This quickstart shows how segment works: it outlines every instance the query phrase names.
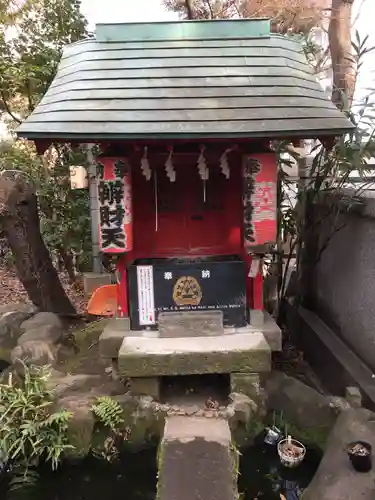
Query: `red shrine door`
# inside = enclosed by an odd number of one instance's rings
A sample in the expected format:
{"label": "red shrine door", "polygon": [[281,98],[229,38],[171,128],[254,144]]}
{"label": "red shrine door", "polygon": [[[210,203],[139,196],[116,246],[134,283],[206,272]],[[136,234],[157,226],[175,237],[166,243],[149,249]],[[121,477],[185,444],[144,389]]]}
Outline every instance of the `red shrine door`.
{"label": "red shrine door", "polygon": [[241,253],[243,248],[241,236],[242,208],[240,169],[231,169],[229,180],[224,176],[218,165],[209,169],[209,178],[206,182],[201,179],[196,165],[184,164],[180,165],[176,157],[176,177],[173,183],[167,176],[163,165],[153,171],[153,178],[149,181],[138,175],[134,177],[135,241],[135,257],[141,257],[191,255],[207,255]]}

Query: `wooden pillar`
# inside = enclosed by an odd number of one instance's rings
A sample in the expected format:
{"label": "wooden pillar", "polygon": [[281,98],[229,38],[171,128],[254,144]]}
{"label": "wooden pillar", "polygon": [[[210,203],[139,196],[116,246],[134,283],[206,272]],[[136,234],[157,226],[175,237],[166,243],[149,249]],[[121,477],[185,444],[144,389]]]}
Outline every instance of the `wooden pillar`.
{"label": "wooden pillar", "polygon": [[263,293],[263,274],[262,270],[263,264],[262,258],[268,247],[276,241],[277,235],[277,164],[274,152],[243,156],[243,217],[243,238],[245,258],[247,265],[247,277],[246,282],[247,304],[254,311],[262,312],[264,308]]}
{"label": "wooden pillar", "polygon": [[117,298],[118,302],[117,305],[117,313],[119,317],[129,317],[129,304],[128,287],[127,264],[128,260],[126,254],[122,254],[119,258],[117,262]]}
{"label": "wooden pillar", "polygon": [[253,291],[253,300],[252,309],[260,311],[263,311],[264,307],[263,294],[263,275],[262,271],[263,261],[261,257],[256,256],[253,259],[254,264],[257,260],[259,263],[257,271],[255,275],[252,279]]}

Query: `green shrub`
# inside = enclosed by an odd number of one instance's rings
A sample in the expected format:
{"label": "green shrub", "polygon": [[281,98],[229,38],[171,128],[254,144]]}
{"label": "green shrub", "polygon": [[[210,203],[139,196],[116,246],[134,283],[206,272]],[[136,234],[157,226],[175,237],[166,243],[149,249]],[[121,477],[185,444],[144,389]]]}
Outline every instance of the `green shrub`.
{"label": "green shrub", "polygon": [[68,424],[72,414],[64,410],[56,410],[53,392],[46,386],[50,373],[47,367],[39,368],[33,367],[32,371],[25,366],[25,375],[23,380],[16,378],[10,373],[7,383],[0,383],[0,445],[2,453],[8,460],[12,467],[14,475],[11,486],[16,487],[23,486],[27,480],[34,479],[35,472],[31,470],[39,464],[42,460],[51,464],[52,468],[56,469],[65,451],[73,446],[68,444],[67,434]]}

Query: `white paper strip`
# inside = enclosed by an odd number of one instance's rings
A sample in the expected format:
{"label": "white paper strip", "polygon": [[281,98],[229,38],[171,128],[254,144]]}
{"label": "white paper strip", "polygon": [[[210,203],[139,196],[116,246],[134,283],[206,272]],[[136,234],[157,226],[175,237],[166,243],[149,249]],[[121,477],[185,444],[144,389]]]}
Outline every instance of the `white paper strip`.
{"label": "white paper strip", "polygon": [[253,278],[258,274],[260,266],[260,259],[256,258],[253,258],[252,261],[248,276],[248,277]]}
{"label": "white paper strip", "polygon": [[155,312],[154,294],[153,271],[153,266],[137,266],[137,278],[138,298],[139,320],[140,325],[145,326],[149,326],[154,325],[156,321]]}

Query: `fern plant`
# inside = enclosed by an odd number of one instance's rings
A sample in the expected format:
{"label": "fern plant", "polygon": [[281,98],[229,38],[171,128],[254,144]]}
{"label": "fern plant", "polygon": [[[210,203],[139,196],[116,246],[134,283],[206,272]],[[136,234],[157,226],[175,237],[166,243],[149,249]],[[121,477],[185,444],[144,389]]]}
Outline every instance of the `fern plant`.
{"label": "fern plant", "polygon": [[64,410],[54,411],[55,401],[51,389],[46,387],[50,372],[48,367],[37,368],[33,366],[32,371],[24,365],[24,380],[19,380],[10,374],[7,383],[0,383],[0,446],[2,454],[12,467],[13,478],[11,482],[11,487],[16,488],[28,482],[34,482],[35,476],[33,470],[42,460],[50,463],[53,469],[57,468],[63,453],[72,446],[68,443],[67,431],[71,413]]}
{"label": "fern plant", "polygon": [[107,396],[97,397],[96,401],[92,406],[92,410],[98,422],[110,430],[110,434],[104,441],[103,446],[94,448],[92,451],[95,456],[111,462],[117,459],[119,455],[119,448],[124,440],[128,439],[130,433],[130,429],[124,425],[123,410],[121,406],[118,402]]}
{"label": "fern plant", "polygon": [[124,423],[123,415],[123,411],[121,406],[118,402],[107,396],[101,396],[103,397],[98,397],[96,403],[92,405],[92,410],[97,419],[105,426],[110,428],[114,433],[118,433],[120,428]]}

